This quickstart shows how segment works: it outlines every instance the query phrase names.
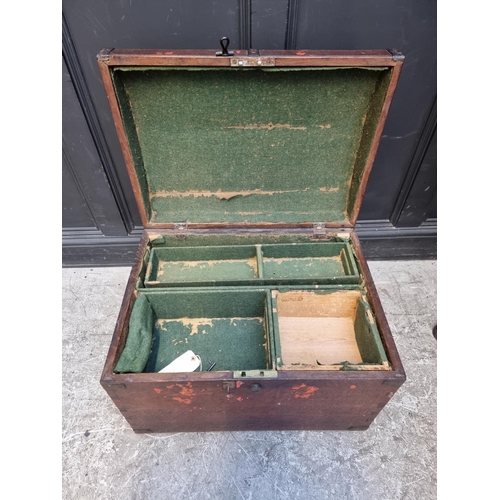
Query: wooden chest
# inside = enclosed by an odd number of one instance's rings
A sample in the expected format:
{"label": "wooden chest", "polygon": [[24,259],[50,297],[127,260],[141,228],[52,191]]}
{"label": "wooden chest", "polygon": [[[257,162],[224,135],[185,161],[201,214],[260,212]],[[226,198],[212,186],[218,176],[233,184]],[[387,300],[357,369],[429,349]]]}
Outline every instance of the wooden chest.
{"label": "wooden chest", "polygon": [[[405,380],[404,371],[354,228],[365,189],[404,57],[395,51],[238,51],[224,56],[208,50],[114,50],[102,50],[98,55],[99,66],[145,230],[127,287],[100,382],[135,432],[223,431],[236,430],[365,430]],[[186,352],[196,371],[157,373]]]}

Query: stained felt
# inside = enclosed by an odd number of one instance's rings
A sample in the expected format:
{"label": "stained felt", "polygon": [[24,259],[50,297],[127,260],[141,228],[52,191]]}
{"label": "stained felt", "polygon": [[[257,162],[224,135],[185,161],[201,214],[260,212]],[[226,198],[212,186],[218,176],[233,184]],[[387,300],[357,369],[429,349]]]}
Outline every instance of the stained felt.
{"label": "stained felt", "polygon": [[186,292],[179,291],[168,293],[140,293],[133,307],[130,319],[129,332],[124,350],[114,371],[118,373],[137,372],[158,372],[187,350],[191,350],[202,358],[204,371],[208,368],[208,361],[216,361],[216,370],[242,370],[267,369],[272,364],[268,322],[265,309],[266,293],[261,290],[224,290],[211,292],[197,289]]}
{"label": "stained felt", "polygon": [[114,80],[146,208],[151,214],[151,222],[164,223],[186,220],[195,223],[226,222],[235,223],[332,221],[347,224],[371,142],[387,85],[388,68],[378,71],[356,68],[322,71],[318,70],[278,71],[215,69],[200,71],[157,69],[120,70],[114,69]]}
{"label": "stained felt", "polygon": [[158,320],[154,328],[152,353],[149,358],[146,369],[147,372],[158,372],[179,356],[190,350],[201,357],[203,371],[209,367],[209,360],[216,363],[215,370],[241,370],[268,369],[268,359],[267,336],[265,329],[263,318],[187,318],[183,319]]}
{"label": "stained felt", "polygon": [[262,285],[288,282],[296,284],[297,280],[305,284],[339,282],[356,283],[360,280],[357,271],[353,271],[354,264],[352,256],[348,251],[348,242],[338,242],[277,244],[209,246],[201,247],[156,247],[152,250],[148,273],[144,283],[146,287],[214,285]]}

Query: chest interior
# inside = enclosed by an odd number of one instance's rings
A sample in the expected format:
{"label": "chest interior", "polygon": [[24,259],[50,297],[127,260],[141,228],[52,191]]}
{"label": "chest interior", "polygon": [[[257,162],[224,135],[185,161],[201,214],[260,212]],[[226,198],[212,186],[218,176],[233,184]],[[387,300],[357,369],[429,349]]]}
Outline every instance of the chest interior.
{"label": "chest interior", "polygon": [[[114,373],[156,373],[190,349],[201,359],[200,371],[231,371],[235,377],[273,377],[290,370],[342,371],[347,370],[391,370],[391,366],[378,329],[349,230],[354,227],[362,191],[363,180],[391,78],[392,68],[383,66],[234,69],[230,68],[117,66],[110,72],[131,161],[129,171],[136,184],[135,194],[149,235],[141,251],[130,314],[114,363]],[[227,232],[191,233],[179,240],[168,231],[179,222],[193,228],[223,227]],[[339,230],[314,241],[310,232],[298,233],[294,228],[311,227],[315,221]],[[267,229],[270,233],[245,231],[254,227]]]}
{"label": "chest interior", "polygon": [[146,248],[135,287],[136,300],[131,311],[127,334],[115,373],[157,373],[187,351],[191,351],[201,358],[200,371],[231,371],[235,377],[276,377],[279,371],[296,370],[334,371],[345,370],[390,370],[390,366],[366,292],[351,239],[347,235],[314,242],[309,235],[191,235],[181,241],[174,236],[160,233],[152,235]]}

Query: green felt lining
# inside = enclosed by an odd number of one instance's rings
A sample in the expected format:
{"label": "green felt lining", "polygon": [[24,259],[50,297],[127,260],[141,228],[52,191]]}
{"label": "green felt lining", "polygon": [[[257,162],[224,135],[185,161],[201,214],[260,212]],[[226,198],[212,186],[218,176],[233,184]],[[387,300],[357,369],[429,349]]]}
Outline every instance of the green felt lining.
{"label": "green felt lining", "polygon": [[143,371],[146,366],[148,358],[150,354],[153,338],[153,327],[157,319],[154,311],[149,302],[147,296],[140,294],[134,304],[129,321],[129,331],[124,349],[114,370],[117,373],[139,373]]}
{"label": "green felt lining", "polygon": [[[282,365],[277,306],[276,299],[271,299],[271,288],[235,288],[221,287],[208,291],[203,288],[194,288],[187,291],[179,289],[166,291],[152,290],[141,290],[131,313],[128,336],[124,350],[115,368],[115,373],[142,372],[157,372],[188,350],[202,357],[203,369],[207,370],[209,360],[217,363],[215,370],[262,370],[275,369]],[[371,309],[364,294],[360,292],[354,323],[355,338],[364,364],[381,364],[388,362]],[[318,290],[312,287],[296,287],[272,288],[284,293],[293,289],[309,290],[319,295],[334,294],[338,291],[360,289],[353,285],[326,287]],[[356,369],[358,364],[342,363],[345,369]]]}
{"label": "green felt lining", "polygon": [[232,284],[238,284],[244,282],[250,282],[258,278],[257,259],[257,248],[253,246],[237,245],[239,246],[218,246],[175,248],[154,248],[151,255],[151,273],[146,282],[146,287],[157,286],[174,286],[179,283],[194,285],[205,282]]}
{"label": "green felt lining", "polygon": [[[216,370],[265,370],[273,367],[268,311],[268,298],[265,290],[227,290],[208,291],[199,289],[187,292],[180,291],[168,293],[154,294],[140,293],[132,311],[130,328],[125,349],[114,372],[158,372],[179,356],[189,349],[201,357],[203,370],[207,370],[209,361],[216,361]],[[141,341],[147,332],[149,343],[145,357],[144,349],[140,348],[141,368],[137,370],[137,362],[128,354],[135,346],[142,345]]]}
{"label": "green felt lining", "polygon": [[154,247],[151,252],[147,275],[144,283],[146,287],[217,285],[257,285],[294,283],[313,284],[318,283],[325,284],[334,282],[347,283],[359,283],[359,276],[348,241],[333,242],[213,246],[187,247]]}
{"label": "green felt lining", "polygon": [[277,280],[293,282],[298,279],[307,280],[311,283],[326,283],[341,278],[345,278],[344,283],[355,283],[359,281],[359,276],[357,272],[351,272],[344,264],[342,257],[346,252],[347,242],[326,242],[321,244],[305,243],[266,245],[262,245],[262,249],[264,273],[264,278],[273,282]]}
{"label": "green felt lining", "polygon": [[354,324],[356,339],[360,353],[364,363],[373,364],[381,364],[388,361],[382,344],[378,330],[369,306],[365,299],[358,299],[358,306],[356,310],[356,316]]}
{"label": "green felt lining", "polygon": [[153,348],[145,372],[158,372],[187,350],[191,350],[201,357],[203,370],[207,370],[210,361],[215,361],[215,371],[228,370],[232,371],[241,370],[263,370],[268,368],[268,361],[267,338],[263,323],[263,318],[234,318],[208,319],[195,326],[191,323],[185,321],[167,320],[161,319],[155,324]]}
{"label": "green felt lining", "polygon": [[139,182],[142,198],[151,223],[169,223],[183,221],[194,223],[291,223],[325,221],[349,225],[361,178],[389,82],[391,68],[303,68],[278,68],[236,70],[229,68],[156,68],[118,68],[113,69],[113,79]]}
{"label": "green felt lining", "polygon": [[135,170],[144,206],[148,219],[151,219],[151,206],[149,202],[149,189],[147,175],[147,171],[144,167],[142,157],[140,141],[134,123],[134,117],[131,108],[122,101],[125,94],[125,88],[119,78],[114,78],[115,91],[119,102],[122,119],[124,127],[127,132],[127,138],[131,154],[134,161]]}

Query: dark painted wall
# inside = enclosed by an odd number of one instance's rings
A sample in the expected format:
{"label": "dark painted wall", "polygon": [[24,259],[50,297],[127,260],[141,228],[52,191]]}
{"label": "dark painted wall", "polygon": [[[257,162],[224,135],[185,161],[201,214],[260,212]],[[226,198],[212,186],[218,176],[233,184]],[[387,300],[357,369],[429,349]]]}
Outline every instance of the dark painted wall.
{"label": "dark painted wall", "polygon": [[63,259],[65,265],[104,265],[130,262],[140,234],[140,220],[95,59],[96,53],[103,47],[134,48],[217,48],[220,36],[229,36],[233,48],[286,49],[358,49],[397,48],[407,56],[362,206],[357,229],[368,256],[373,258],[428,257],[435,255],[436,215],[436,3],[431,1],[390,0],[375,2],[371,0],[226,0],[212,1],[190,0],[151,0],[147,2],[90,0],[78,2],[64,0],[63,5]]}

